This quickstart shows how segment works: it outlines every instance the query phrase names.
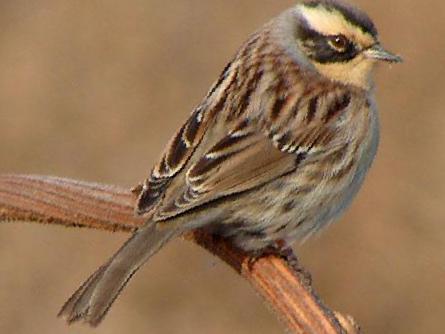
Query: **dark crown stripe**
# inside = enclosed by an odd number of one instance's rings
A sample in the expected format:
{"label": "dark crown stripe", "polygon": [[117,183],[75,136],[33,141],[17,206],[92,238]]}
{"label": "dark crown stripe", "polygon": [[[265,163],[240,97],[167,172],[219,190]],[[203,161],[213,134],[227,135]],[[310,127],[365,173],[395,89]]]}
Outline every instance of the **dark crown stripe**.
{"label": "dark crown stripe", "polygon": [[377,36],[377,30],[374,24],[367,14],[356,8],[340,1],[328,0],[309,0],[304,3],[304,6],[314,8],[321,6],[325,8],[330,11],[336,10],[336,11],[340,12],[345,19],[346,20],[353,25],[361,29],[363,32],[371,34],[373,36]]}

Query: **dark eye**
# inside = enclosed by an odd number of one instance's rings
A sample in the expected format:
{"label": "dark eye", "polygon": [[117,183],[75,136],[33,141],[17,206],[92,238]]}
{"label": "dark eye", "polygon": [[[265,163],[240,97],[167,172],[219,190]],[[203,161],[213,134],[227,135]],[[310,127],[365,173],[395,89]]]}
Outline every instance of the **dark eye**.
{"label": "dark eye", "polygon": [[350,42],[345,36],[340,34],[340,35],[329,36],[328,39],[330,45],[335,49],[340,52],[343,52],[347,50],[350,43]]}

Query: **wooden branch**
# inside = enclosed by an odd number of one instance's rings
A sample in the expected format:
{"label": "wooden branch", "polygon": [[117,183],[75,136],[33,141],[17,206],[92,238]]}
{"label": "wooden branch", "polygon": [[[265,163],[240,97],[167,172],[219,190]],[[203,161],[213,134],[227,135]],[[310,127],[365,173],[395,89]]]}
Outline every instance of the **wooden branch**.
{"label": "wooden branch", "polygon": [[[143,223],[142,219],[134,217],[133,212],[135,198],[131,191],[116,187],[52,177],[38,176],[0,175],[0,221],[28,221],[49,224],[93,228],[105,230],[131,232]],[[268,255],[254,260],[246,254],[234,248],[226,241],[198,230],[185,236],[185,238],[192,241],[206,249],[226,262],[253,285],[288,329],[288,333],[309,334],[334,334],[342,333],[355,334],[361,332],[351,317],[342,316],[329,310],[321,301],[312,288],[309,276],[296,262],[291,264],[278,255]]]}

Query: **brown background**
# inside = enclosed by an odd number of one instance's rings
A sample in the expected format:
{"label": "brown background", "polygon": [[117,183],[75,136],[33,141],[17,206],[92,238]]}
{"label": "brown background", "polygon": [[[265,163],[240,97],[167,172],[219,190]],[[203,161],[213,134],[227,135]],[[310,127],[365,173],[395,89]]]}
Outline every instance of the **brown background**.
{"label": "brown background", "polygon": [[[268,19],[295,2],[288,0],[201,1],[183,0],[74,1],[70,0],[2,0],[0,6],[0,173],[12,172],[55,175],[131,186],[144,178],[165,143],[204,94],[234,51],[251,32]],[[445,313],[445,158],[444,154],[445,128],[444,104],[445,66],[445,6],[442,1],[384,0],[356,1],[375,19],[385,46],[404,55],[405,63],[400,66],[382,66],[377,73],[378,93],[382,124],[382,141],[377,161],[362,192],[341,222],[298,249],[303,262],[312,272],[317,289],[326,302],[337,310],[354,315],[368,333],[443,333],[443,317]],[[248,285],[224,265],[193,245],[177,240],[155,257],[136,277],[117,302],[104,323],[93,333],[282,333],[281,327]],[[92,333],[92,329],[79,325],[70,328],[54,317],[59,307],[75,288],[125,240],[126,235],[25,224],[0,224],[0,333]]]}

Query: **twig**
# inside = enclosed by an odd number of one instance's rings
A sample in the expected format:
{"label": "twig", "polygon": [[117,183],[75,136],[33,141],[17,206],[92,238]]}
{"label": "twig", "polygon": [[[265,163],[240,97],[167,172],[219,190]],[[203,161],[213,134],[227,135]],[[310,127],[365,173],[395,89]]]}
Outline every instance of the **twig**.
{"label": "twig", "polygon": [[[0,221],[29,221],[47,224],[56,224],[68,226],[85,227],[114,231],[131,232],[144,222],[133,215],[134,197],[130,191],[118,187],[102,185],[52,177],[40,176],[0,175]],[[296,262],[290,264],[278,255],[268,255],[254,260],[239,250],[234,248],[226,241],[199,230],[185,236],[186,239],[191,240],[220,258],[227,263],[252,284],[288,329],[288,333],[309,334],[336,334],[340,333],[355,334],[361,332],[351,317],[345,317],[333,312],[323,304],[312,288],[309,276]]]}

